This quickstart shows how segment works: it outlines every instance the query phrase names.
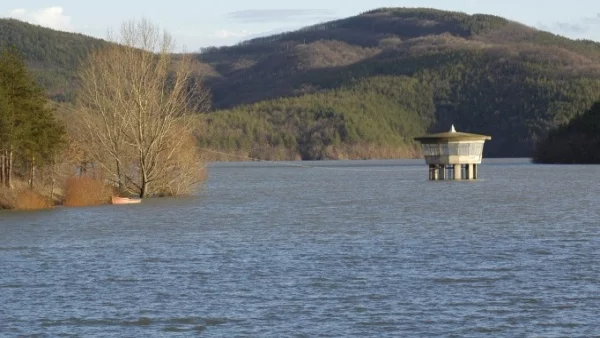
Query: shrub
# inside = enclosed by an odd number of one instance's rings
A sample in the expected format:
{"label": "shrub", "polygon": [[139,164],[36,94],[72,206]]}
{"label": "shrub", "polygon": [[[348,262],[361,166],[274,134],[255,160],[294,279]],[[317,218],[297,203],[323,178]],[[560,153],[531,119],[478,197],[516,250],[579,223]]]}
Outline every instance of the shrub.
{"label": "shrub", "polygon": [[49,198],[45,197],[38,193],[28,189],[26,189],[16,193],[16,196],[14,202],[14,208],[18,210],[31,210],[48,209],[52,207],[52,203]]}
{"label": "shrub", "polygon": [[0,210],[3,209],[13,209],[15,204],[15,195],[13,191],[9,189],[2,187],[0,187]]}
{"label": "shrub", "polygon": [[87,176],[74,176],[67,179],[65,189],[65,199],[64,206],[88,206],[107,204],[113,194],[113,189],[101,179]]}

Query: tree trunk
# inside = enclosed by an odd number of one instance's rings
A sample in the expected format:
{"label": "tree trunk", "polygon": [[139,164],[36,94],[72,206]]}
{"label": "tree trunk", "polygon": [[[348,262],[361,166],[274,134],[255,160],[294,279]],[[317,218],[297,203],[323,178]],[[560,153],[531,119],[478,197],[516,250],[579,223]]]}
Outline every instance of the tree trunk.
{"label": "tree trunk", "polygon": [[146,192],[147,186],[146,188],[146,184],[147,183],[143,182],[140,189],[140,198],[144,198]]}
{"label": "tree trunk", "polygon": [[34,187],[35,169],[35,158],[33,155],[30,162],[29,182],[29,187],[32,188]]}
{"label": "tree trunk", "polygon": [[144,198],[146,195],[148,190],[149,184],[144,178],[143,180],[140,191],[140,198]]}
{"label": "tree trunk", "polygon": [[140,185],[140,198],[144,198],[148,193],[149,183],[147,168],[144,163],[143,160],[140,160],[140,168],[139,168],[141,184]]}
{"label": "tree trunk", "polygon": [[121,170],[119,161],[116,161],[116,168],[118,189],[118,193],[121,194],[125,191],[124,187]]}
{"label": "tree trunk", "polygon": [[50,195],[50,199],[54,204],[54,190],[56,179],[55,181],[54,177],[52,178],[51,187]]}
{"label": "tree trunk", "polygon": [[8,155],[6,182],[6,187],[10,188],[11,189],[13,188],[12,183],[12,177],[13,157],[13,151],[11,150]]}
{"label": "tree trunk", "polygon": [[9,151],[5,150],[2,152],[1,165],[2,169],[2,173],[1,174],[2,178],[1,182],[4,187],[8,188],[10,187],[9,174],[9,157],[8,152]]}
{"label": "tree trunk", "polygon": [[5,185],[5,178],[6,174],[5,165],[6,153],[7,152],[3,151],[2,152],[0,155],[0,185]]}
{"label": "tree trunk", "polygon": [[87,162],[85,161],[81,161],[79,168],[79,176],[85,176],[87,173]]}

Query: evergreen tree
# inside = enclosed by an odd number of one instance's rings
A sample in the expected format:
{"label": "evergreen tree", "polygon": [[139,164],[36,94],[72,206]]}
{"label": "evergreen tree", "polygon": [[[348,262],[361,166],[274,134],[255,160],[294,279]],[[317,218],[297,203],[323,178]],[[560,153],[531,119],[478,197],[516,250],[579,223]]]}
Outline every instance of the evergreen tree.
{"label": "evergreen tree", "polygon": [[29,172],[29,183],[32,187],[37,159],[43,160],[48,158],[62,146],[65,130],[55,118],[52,110],[47,108],[47,101],[43,92],[36,84],[28,72],[20,54],[15,49],[5,49],[0,55],[0,183],[7,187],[12,187],[13,168],[15,163],[23,163],[20,175],[25,176],[25,172]]}
{"label": "evergreen tree", "polygon": [[589,110],[571,120],[568,124],[565,124],[550,131],[548,135],[538,143],[536,151],[534,152],[533,161],[537,163],[583,164],[600,164],[600,101],[594,104]]}

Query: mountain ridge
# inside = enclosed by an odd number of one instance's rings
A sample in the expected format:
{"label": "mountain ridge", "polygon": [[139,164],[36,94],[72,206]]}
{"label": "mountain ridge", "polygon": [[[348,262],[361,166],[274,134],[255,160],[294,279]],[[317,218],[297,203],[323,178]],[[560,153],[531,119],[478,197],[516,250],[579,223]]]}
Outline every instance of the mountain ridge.
{"label": "mountain ridge", "polygon": [[[196,55],[200,71],[213,95],[213,111],[198,118],[207,126],[199,128],[198,137],[201,146],[262,158],[288,159],[370,158],[391,156],[374,150],[399,148],[398,153],[414,153],[413,135],[426,131],[446,130],[451,123],[461,130],[493,135],[495,140],[486,146],[485,156],[530,156],[536,144],[551,130],[566,123],[586,110],[600,98],[600,43],[587,40],[573,40],[492,15],[474,14],[417,8],[380,8],[351,17],[311,26],[295,31],[244,41],[234,46],[206,48]],[[65,83],[74,73],[74,69],[63,68]],[[65,101],[71,99],[66,88]],[[97,48],[97,44],[89,43],[90,48]],[[59,69],[57,62],[48,62]]]}

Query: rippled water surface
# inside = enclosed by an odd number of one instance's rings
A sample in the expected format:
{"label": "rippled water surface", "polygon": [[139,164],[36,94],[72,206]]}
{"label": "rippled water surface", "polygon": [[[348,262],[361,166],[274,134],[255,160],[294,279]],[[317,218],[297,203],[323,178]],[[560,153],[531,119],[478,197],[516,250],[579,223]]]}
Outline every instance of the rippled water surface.
{"label": "rippled water surface", "polygon": [[279,337],[300,336],[482,336],[600,336],[600,197],[600,166],[536,166],[522,160],[488,160],[481,168],[482,180],[475,182],[427,182],[427,169],[422,161],[216,164],[210,167],[209,181],[195,198],[145,200],[141,205],[62,209],[34,213],[0,212],[0,336],[38,335],[43,336],[149,336],[174,335]]}

